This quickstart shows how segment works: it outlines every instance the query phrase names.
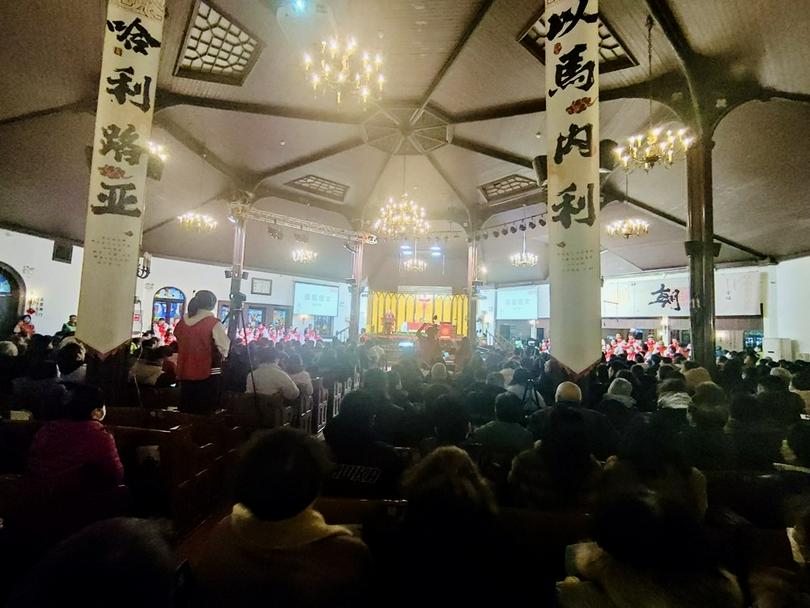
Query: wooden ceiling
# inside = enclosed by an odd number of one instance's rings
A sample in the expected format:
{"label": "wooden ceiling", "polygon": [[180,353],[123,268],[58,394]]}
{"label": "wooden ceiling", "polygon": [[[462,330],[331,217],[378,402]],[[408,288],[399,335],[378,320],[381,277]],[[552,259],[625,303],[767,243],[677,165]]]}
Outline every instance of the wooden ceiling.
{"label": "wooden ceiling", "polygon": [[[144,246],[155,254],[227,263],[231,236],[225,217],[227,195],[238,186],[257,191],[261,207],[353,228],[389,196],[398,196],[404,184],[437,222],[452,217],[447,227],[460,235],[445,246],[448,261],[464,258],[469,218],[485,219],[484,228],[544,211],[544,193],[535,193],[490,210],[480,190],[482,184],[513,174],[534,177],[530,158],[545,153],[544,66],[516,40],[538,16],[543,0],[329,0],[338,28],[381,48],[386,58],[387,92],[382,108],[427,108],[449,121],[448,143],[427,155],[392,155],[365,143],[361,125],[370,112],[348,101],[337,108],[332,99],[313,97],[298,67],[300,50],[287,40],[274,14],[280,0],[210,0],[264,42],[261,54],[242,87],[173,76],[194,0],[172,0],[168,5],[153,139],[167,147],[170,157],[161,181],[149,180]],[[800,173],[810,160],[810,148],[795,136],[810,131],[810,2],[782,3],[764,11],[744,0],[600,0],[600,13],[640,65],[602,75],[601,137],[618,140],[645,126],[647,117],[646,15],[655,15],[653,66],[655,121],[679,121],[675,99],[689,95],[686,77],[709,80],[716,97],[701,100],[713,111],[730,102],[732,108],[714,132],[715,229],[724,244],[719,262],[734,262],[810,252],[810,206]],[[102,0],[29,0],[0,7],[3,70],[0,74],[0,225],[81,241],[83,236],[89,175],[84,148],[91,144],[106,2]],[[603,274],[683,266],[686,210],[685,164],[630,175],[625,196],[625,176],[615,172],[605,178],[603,223],[631,214],[651,221],[650,236],[630,241],[604,237]],[[247,264],[275,271],[302,273],[289,258],[293,234],[278,242],[257,227],[248,233]],[[542,268],[530,271],[511,268],[505,258],[520,247],[518,235],[480,241],[491,280],[501,283],[544,278]],[[311,236],[310,244],[321,252],[317,268],[306,269],[313,276],[342,280],[350,274],[350,256],[336,240]],[[178,213],[200,208],[222,220],[217,231],[204,237],[182,233],[172,220]],[[342,203],[290,188],[289,181],[312,174],[349,187]],[[398,247],[382,245],[369,254],[369,274],[389,277]],[[544,257],[545,230],[532,230],[528,246]],[[456,271],[440,280],[463,284]]]}

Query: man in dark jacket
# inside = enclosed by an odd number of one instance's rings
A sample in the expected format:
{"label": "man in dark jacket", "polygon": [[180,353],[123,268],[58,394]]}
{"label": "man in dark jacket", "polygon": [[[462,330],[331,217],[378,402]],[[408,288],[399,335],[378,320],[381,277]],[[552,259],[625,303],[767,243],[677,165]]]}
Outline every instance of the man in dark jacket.
{"label": "man in dark jacket", "polygon": [[[555,395],[555,407],[568,407],[577,408],[583,418],[587,437],[593,454],[600,459],[605,459],[609,456],[615,454],[618,441],[617,433],[604,414],[583,407],[581,388],[572,382],[563,382],[557,388]],[[548,430],[552,408],[544,408],[534,413],[529,419],[528,427],[536,440],[543,440]]]}

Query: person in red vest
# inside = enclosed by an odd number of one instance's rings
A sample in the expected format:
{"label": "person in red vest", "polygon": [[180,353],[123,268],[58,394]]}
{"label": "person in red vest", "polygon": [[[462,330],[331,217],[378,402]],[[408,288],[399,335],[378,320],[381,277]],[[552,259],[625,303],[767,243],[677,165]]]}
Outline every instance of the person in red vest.
{"label": "person in red vest", "polygon": [[188,304],[187,315],[177,324],[174,334],[176,338],[178,351],[177,366],[177,376],[180,381],[181,391],[181,412],[208,414],[215,410],[218,404],[221,369],[222,360],[226,357],[229,349],[229,340],[225,329],[213,312],[217,302],[215,294],[206,290],[199,290]]}

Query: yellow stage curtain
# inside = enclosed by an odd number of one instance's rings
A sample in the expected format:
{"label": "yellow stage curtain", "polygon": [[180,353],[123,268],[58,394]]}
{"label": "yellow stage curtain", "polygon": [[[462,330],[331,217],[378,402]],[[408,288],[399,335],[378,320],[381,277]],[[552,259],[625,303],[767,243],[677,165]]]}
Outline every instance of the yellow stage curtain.
{"label": "yellow stage curtain", "polygon": [[457,336],[467,336],[468,296],[463,294],[455,295],[438,295],[372,291],[369,298],[369,306],[367,326],[367,331],[372,334],[384,332],[384,317],[386,313],[391,312],[395,314],[395,331],[399,331],[404,323],[423,323],[430,322],[435,314],[440,323],[451,323]]}

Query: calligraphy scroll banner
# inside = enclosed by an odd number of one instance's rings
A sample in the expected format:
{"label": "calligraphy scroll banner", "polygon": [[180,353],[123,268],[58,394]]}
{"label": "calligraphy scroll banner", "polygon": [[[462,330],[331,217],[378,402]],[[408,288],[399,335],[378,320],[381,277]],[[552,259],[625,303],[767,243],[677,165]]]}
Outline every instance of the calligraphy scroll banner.
{"label": "calligraphy scroll banner", "polygon": [[599,360],[601,327],[599,189],[599,71],[598,0],[546,0],[544,17],[547,27],[545,47],[546,59],[546,133],[548,144],[548,189],[551,299],[550,318],[550,336],[553,343],[553,356],[573,374],[581,374]]}
{"label": "calligraphy scroll banner", "polygon": [[103,357],[130,339],[132,328],[132,303],[134,298],[144,209],[147,166],[163,26],[164,0],[109,0],[108,5],[94,137],[78,317],[77,338]]}

